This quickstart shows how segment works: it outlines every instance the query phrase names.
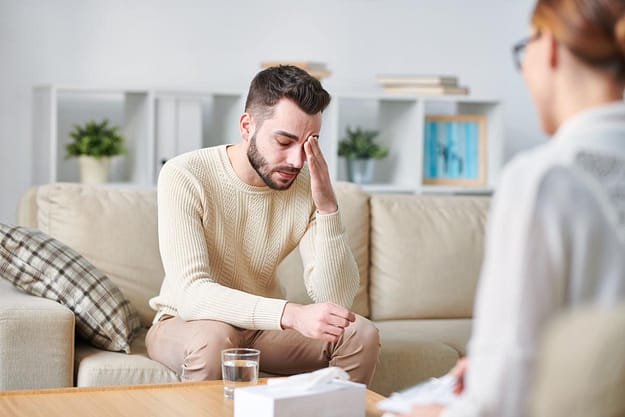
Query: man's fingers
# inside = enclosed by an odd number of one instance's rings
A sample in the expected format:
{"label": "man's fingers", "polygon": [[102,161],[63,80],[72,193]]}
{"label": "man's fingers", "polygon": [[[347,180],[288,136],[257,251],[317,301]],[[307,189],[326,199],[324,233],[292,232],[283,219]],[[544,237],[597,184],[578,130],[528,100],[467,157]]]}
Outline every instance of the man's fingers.
{"label": "man's fingers", "polygon": [[346,308],[343,307],[338,305],[333,305],[333,307],[329,313],[333,315],[344,319],[349,321],[350,322],[354,322],[356,317],[355,318],[355,313],[354,313]]}
{"label": "man's fingers", "polygon": [[304,149],[309,159],[312,159],[320,164],[325,163],[325,160],[321,151],[318,141],[317,137],[310,137],[304,144]]}
{"label": "man's fingers", "polygon": [[308,164],[312,171],[316,171],[319,164],[319,162],[315,156],[309,139],[304,145],[304,149],[306,156]]}
{"label": "man's fingers", "polygon": [[318,138],[314,137],[310,139],[312,140],[311,147],[312,152],[315,158],[318,162],[320,164],[324,165],[326,164],[325,159],[322,152],[320,147],[319,144]]}
{"label": "man's fingers", "polygon": [[343,328],[331,325],[327,325],[323,327],[323,333],[339,337],[344,333],[344,329]]}
{"label": "man's fingers", "polygon": [[347,310],[346,314],[336,315],[339,317],[346,320],[348,323],[348,324],[355,321],[356,318],[355,313],[351,312],[352,311]]}
{"label": "man's fingers", "polygon": [[312,152],[310,139],[309,139],[305,142],[304,143],[304,150],[308,158],[312,157]]}
{"label": "man's fingers", "polygon": [[329,324],[336,327],[344,329],[345,328],[349,326],[350,322],[350,321],[344,318],[332,315],[333,316],[330,316]]}
{"label": "man's fingers", "polygon": [[310,144],[313,155],[318,158],[322,157],[320,149],[317,138],[313,136],[314,137],[310,137],[308,141],[306,142]]}

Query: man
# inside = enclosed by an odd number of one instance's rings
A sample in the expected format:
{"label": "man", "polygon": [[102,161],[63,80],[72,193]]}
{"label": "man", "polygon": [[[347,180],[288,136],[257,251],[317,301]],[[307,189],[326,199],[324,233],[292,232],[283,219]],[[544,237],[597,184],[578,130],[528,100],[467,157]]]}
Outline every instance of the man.
{"label": "man", "polygon": [[[318,81],[302,70],[292,66],[279,66],[260,71],[251,83],[244,112],[239,121],[241,140],[238,144],[207,148],[181,155],[169,161],[160,172],[158,187],[159,243],[166,276],[159,295],[149,301],[157,313],[146,339],[149,356],[177,372],[182,380],[221,379],[220,350],[234,347],[252,347],[261,350],[260,370],[274,374],[285,375],[311,371],[331,365],[345,369],[354,381],[368,384],[374,372],[379,351],[378,331],[372,323],[349,310],[359,284],[358,269],[347,243],[325,161],[318,144],[322,113],[331,99]],[[276,267],[299,244],[304,265],[306,288],[316,304],[300,305],[271,297],[277,290],[274,275]]]}

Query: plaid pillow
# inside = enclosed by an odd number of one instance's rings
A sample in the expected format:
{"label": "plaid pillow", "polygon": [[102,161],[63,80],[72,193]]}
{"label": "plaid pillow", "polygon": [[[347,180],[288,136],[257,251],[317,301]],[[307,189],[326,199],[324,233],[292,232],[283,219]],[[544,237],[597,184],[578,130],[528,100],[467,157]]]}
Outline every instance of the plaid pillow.
{"label": "plaid pillow", "polygon": [[116,285],[82,256],[63,243],[39,231],[18,226],[8,226],[0,223],[0,275],[10,281],[15,286],[31,294],[51,299],[64,305],[75,313],[78,334],[97,347],[108,350],[130,353],[130,342],[140,327],[140,320],[135,310]]}

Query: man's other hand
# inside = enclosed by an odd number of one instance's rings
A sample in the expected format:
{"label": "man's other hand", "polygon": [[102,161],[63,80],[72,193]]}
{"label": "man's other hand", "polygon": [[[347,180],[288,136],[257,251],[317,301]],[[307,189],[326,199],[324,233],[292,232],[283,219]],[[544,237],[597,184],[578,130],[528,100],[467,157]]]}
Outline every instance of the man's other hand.
{"label": "man's other hand", "polygon": [[304,149],[309,168],[311,180],[311,186],[312,198],[319,213],[324,214],[330,214],[337,211],[338,207],[332,187],[327,165],[322,153],[316,136],[311,136],[304,144]]}

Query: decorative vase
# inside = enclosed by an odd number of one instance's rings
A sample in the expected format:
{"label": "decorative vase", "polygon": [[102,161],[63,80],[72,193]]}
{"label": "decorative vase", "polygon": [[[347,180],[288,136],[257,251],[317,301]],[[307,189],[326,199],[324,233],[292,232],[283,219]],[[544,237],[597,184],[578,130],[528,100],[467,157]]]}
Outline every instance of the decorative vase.
{"label": "decorative vase", "polygon": [[374,160],[370,158],[364,159],[347,159],[347,167],[348,177],[349,181],[359,184],[368,184],[371,182],[373,174],[373,168]]}
{"label": "decorative vase", "polygon": [[99,184],[107,182],[110,166],[110,157],[95,158],[90,156],[81,155],[79,158],[80,172],[81,182],[88,184]]}

